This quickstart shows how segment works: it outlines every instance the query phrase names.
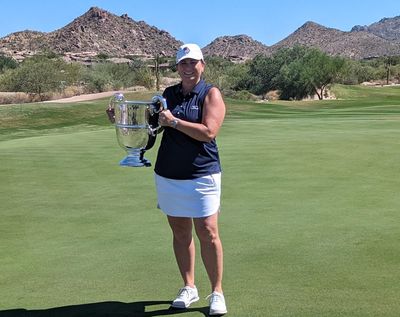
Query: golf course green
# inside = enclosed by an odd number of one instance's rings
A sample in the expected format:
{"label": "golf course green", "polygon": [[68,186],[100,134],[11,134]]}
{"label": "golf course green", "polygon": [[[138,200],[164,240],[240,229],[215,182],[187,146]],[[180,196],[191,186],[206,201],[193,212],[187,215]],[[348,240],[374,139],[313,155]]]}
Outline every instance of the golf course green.
{"label": "golf course green", "polygon": [[[259,103],[226,99],[227,116],[218,138],[223,170],[220,228],[224,249],[224,290],[230,317],[399,317],[400,306],[400,86],[384,87],[335,86],[334,92],[338,99],[317,101],[275,101]],[[196,260],[197,285],[201,299],[186,311],[169,311],[169,304],[182,284],[173,255],[171,233],[164,215],[156,208],[153,169],[121,167],[117,164],[126,154],[118,145],[113,126],[108,122],[105,111],[108,98],[68,104],[43,103],[0,106],[0,316],[130,317],[172,315],[207,316],[209,283],[199,255]],[[154,147],[145,156],[154,164],[159,140]],[[150,99],[153,93],[130,94],[130,99]]]}

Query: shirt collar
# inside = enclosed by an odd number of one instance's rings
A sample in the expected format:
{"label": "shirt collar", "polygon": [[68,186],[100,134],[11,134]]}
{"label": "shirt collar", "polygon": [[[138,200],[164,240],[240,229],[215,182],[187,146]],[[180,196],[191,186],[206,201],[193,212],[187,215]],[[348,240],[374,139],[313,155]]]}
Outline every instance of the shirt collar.
{"label": "shirt collar", "polygon": [[[204,79],[200,79],[200,80],[194,87],[191,92],[191,94],[193,93],[197,95],[201,92],[202,88],[205,84],[205,80]],[[181,83],[176,86],[176,92],[182,94],[182,83]]]}

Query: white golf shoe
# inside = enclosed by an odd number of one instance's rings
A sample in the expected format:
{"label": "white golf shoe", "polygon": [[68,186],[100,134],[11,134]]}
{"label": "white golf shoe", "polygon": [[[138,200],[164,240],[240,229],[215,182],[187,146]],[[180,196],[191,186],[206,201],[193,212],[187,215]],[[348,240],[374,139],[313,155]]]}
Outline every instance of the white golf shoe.
{"label": "white golf shoe", "polygon": [[171,306],[174,308],[178,308],[183,309],[187,308],[193,303],[199,300],[198,292],[196,287],[192,287],[186,286],[179,290],[178,294],[175,300],[172,302]]}
{"label": "white golf shoe", "polygon": [[227,313],[227,309],[226,307],[224,295],[222,293],[216,292],[215,291],[206,298],[210,298],[210,308],[209,315],[222,315]]}

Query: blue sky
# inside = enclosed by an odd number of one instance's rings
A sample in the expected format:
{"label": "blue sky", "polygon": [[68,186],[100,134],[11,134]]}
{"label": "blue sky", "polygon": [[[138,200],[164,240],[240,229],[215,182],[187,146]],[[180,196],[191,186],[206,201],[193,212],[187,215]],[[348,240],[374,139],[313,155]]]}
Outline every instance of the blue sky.
{"label": "blue sky", "polygon": [[272,45],[289,35],[307,21],[312,21],[326,26],[348,32],[354,25],[369,25],[385,17],[400,16],[400,0],[338,0],[334,1],[266,0],[202,0],[198,1],[164,0],[96,0],[70,0],[66,1],[46,0],[6,0],[1,2],[0,21],[0,38],[17,31],[30,30],[49,32],[61,28],[77,17],[83,14],[92,6],[96,6],[118,15],[126,13],[135,21],[142,20],[151,25],[168,32],[177,39],[187,43],[192,42],[196,43],[203,47],[219,36],[245,34],[266,45]]}

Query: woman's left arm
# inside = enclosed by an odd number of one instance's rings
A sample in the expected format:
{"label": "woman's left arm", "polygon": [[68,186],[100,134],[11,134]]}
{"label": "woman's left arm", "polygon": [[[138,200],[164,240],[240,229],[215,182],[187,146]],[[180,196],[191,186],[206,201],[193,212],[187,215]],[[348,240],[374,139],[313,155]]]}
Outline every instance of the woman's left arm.
{"label": "woman's left arm", "polygon": [[205,98],[203,106],[203,114],[201,123],[195,123],[176,118],[172,114],[169,110],[163,111],[160,115],[160,124],[163,126],[175,126],[176,129],[199,141],[208,142],[214,139],[217,135],[225,117],[225,104],[219,89],[215,87],[212,87]]}

